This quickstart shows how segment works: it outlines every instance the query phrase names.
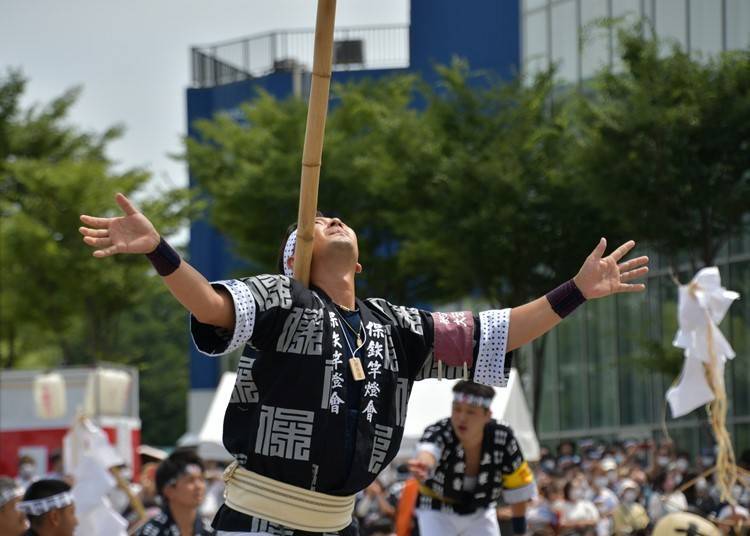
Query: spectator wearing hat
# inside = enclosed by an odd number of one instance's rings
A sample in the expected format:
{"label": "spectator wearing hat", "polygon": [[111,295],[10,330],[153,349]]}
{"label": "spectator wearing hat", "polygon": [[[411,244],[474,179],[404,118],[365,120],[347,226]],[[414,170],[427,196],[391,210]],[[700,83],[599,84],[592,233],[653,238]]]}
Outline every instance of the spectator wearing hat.
{"label": "spectator wearing hat", "polygon": [[0,477],[0,535],[15,536],[20,536],[25,533],[28,528],[28,523],[25,514],[16,508],[23,495],[23,491],[16,483],[13,479],[6,477]]}
{"label": "spectator wearing hat", "polygon": [[41,479],[31,484],[24,494],[22,501],[16,507],[27,516],[30,526],[25,535],[29,536],[73,536],[75,528],[78,522],[75,512],[75,507],[71,488],[66,482],[56,479]]}
{"label": "spectator wearing hat", "polygon": [[609,487],[610,481],[609,473],[614,474],[616,479],[616,473],[617,465],[613,458],[606,458],[592,467],[590,483],[593,493],[593,501],[598,510],[601,518],[597,524],[597,534],[600,536],[606,536],[612,533],[612,516],[619,503],[617,496]]}
{"label": "spectator wearing hat", "polygon": [[620,536],[645,534],[649,524],[649,517],[645,509],[638,501],[641,490],[637,483],[631,479],[623,479],[619,486],[620,494],[620,501],[613,514],[613,534]]}

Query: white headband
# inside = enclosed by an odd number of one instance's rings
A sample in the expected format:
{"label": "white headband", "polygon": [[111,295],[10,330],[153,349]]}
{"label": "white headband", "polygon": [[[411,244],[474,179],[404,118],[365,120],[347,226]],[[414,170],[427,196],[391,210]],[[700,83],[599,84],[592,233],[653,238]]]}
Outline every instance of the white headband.
{"label": "white headband", "polygon": [[55,495],[35,500],[23,501],[18,504],[16,509],[28,515],[39,516],[44,514],[52,510],[64,508],[74,503],[73,495],[69,490]]}
{"label": "white headband", "polygon": [[183,470],[174,477],[165,483],[165,487],[176,484],[177,481],[182,477],[186,475],[199,476],[203,476],[203,469],[199,465],[190,463],[186,465]]}
{"label": "white headband", "polygon": [[19,497],[23,497],[23,489],[19,487],[4,489],[0,494],[0,507]]}
{"label": "white headband", "polygon": [[454,402],[466,403],[471,405],[483,407],[490,410],[492,399],[460,392],[454,392],[453,398]]}
{"label": "white headband", "polygon": [[283,265],[284,275],[288,277],[293,277],[293,268],[288,267],[288,262],[289,258],[293,256],[295,252],[297,232],[296,228],[289,236],[286,243],[283,255]]}

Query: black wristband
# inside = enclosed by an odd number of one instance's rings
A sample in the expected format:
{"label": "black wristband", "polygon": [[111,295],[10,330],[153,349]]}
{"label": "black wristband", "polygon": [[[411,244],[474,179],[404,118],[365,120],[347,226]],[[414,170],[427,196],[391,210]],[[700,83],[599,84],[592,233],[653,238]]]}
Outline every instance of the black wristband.
{"label": "black wristband", "polygon": [[152,264],[157,272],[161,276],[167,276],[174,272],[179,266],[181,262],[181,259],[179,255],[162,237],[156,249],[150,253],[147,253],[146,256]]}
{"label": "black wristband", "polygon": [[545,295],[554,311],[560,318],[564,318],[574,311],[580,305],[584,303],[586,299],[575,284],[572,279],[555,288],[555,289]]}
{"label": "black wristband", "polygon": [[514,534],[519,535],[525,534],[527,530],[527,522],[525,516],[515,516],[511,518],[512,529]]}

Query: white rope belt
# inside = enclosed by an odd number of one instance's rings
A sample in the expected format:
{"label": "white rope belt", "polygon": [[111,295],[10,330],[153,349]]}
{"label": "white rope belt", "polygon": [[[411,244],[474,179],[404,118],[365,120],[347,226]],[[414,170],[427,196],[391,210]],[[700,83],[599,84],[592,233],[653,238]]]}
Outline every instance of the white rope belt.
{"label": "white rope belt", "polygon": [[245,469],[234,462],[223,472],[226,485],[224,494],[225,504],[230,508],[250,516],[257,517],[291,528],[313,532],[335,532],[350,525],[355,501],[355,495],[341,497],[308,490],[277,481]]}

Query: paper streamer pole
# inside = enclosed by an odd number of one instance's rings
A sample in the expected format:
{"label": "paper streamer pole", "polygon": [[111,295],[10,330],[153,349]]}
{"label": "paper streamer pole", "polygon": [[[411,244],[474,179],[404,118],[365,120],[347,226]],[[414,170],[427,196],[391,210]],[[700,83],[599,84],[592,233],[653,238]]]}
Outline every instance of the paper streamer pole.
{"label": "paper streamer pole", "polygon": [[708,267],[699,271],[690,283],[679,287],[678,319],[679,327],[673,345],[684,350],[685,358],[682,372],[676,384],[668,390],[666,396],[675,418],[685,415],[705,404],[717,444],[716,478],[723,500],[734,503],[731,492],[737,477],[733,447],[726,427],[727,399],[724,381],[724,371],[726,360],[735,358],[735,352],[718,327],[733,302],[739,298],[739,294],[722,287],[718,267]]}
{"label": "paper streamer pole", "polygon": [[302,166],[296,249],[294,261],[294,278],[308,287],[313,243],[314,222],[317,209],[318,187],[320,172],[332,66],[333,35],[336,5],[336,0],[318,0],[312,77],[302,161]]}

